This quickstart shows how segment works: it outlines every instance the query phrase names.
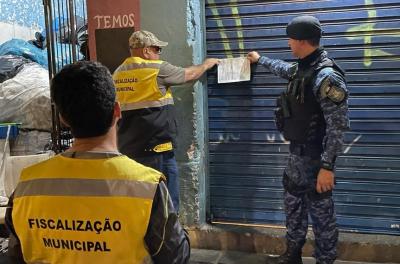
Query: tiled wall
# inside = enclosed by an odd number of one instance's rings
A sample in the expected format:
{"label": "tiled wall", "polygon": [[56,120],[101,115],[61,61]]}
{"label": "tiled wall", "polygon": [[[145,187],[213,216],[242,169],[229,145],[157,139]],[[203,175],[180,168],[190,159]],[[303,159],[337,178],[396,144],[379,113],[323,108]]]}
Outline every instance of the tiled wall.
{"label": "tiled wall", "polygon": [[42,1],[32,0],[0,0],[0,44],[12,38],[19,38],[27,40],[33,38],[35,31],[41,31],[44,27],[44,21],[43,8]]}
{"label": "tiled wall", "polygon": [[[45,29],[44,12],[43,1],[39,0],[0,0],[0,44],[10,39],[15,38],[25,39],[26,40],[33,39],[36,31],[41,31]],[[75,0],[77,13],[84,11],[81,7],[85,2],[85,0]],[[63,3],[66,3],[66,0],[51,0],[57,14],[57,7]]]}

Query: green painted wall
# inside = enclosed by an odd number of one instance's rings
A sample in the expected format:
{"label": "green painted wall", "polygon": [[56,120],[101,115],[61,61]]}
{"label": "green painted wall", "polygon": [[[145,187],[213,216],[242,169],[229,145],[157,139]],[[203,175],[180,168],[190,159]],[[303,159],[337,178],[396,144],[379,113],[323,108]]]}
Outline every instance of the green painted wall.
{"label": "green painted wall", "polygon": [[[186,225],[196,225],[204,223],[205,219],[206,197],[206,165],[205,134],[205,114],[206,90],[203,77],[200,81],[172,88],[176,107],[178,126],[178,148],[176,152],[180,171],[181,195],[181,204],[180,217]],[[141,29],[148,30],[156,34],[162,40],[170,43],[164,50],[161,59],[169,62],[177,66],[187,67],[194,64],[200,64],[204,58],[204,45],[202,16],[204,16],[202,0],[170,0],[166,1],[154,0],[141,1]]]}

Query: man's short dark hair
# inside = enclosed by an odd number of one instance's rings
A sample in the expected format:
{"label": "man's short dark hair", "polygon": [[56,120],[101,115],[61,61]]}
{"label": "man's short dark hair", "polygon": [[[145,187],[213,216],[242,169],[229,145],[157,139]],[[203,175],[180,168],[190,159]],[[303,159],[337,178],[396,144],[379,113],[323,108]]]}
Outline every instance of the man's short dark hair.
{"label": "man's short dark hair", "polygon": [[51,84],[51,90],[55,104],[63,119],[67,122],[71,129],[73,136],[77,138],[95,137],[106,134],[110,128],[112,124],[115,101],[115,89],[112,77],[108,69],[100,63],[96,62],[83,61],[72,64],[66,66],[58,73],[54,77]]}

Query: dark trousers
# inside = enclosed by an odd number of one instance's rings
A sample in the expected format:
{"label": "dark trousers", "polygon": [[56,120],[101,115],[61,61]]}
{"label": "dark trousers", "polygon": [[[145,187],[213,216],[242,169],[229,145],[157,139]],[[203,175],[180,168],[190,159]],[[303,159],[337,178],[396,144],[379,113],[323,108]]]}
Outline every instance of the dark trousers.
{"label": "dark trousers", "polygon": [[287,240],[294,243],[298,248],[302,248],[305,242],[308,226],[308,218],[310,214],[313,230],[315,237],[315,246],[314,256],[320,264],[331,264],[336,259],[337,253],[338,231],[336,223],[336,216],[331,192],[319,194],[315,191],[317,176],[320,169],[320,162],[319,158],[301,155],[294,151],[289,156],[288,163],[284,175],[283,184],[285,189],[284,196],[284,201],[286,217],[287,234],[286,236]]}
{"label": "dark trousers", "polygon": [[313,230],[315,238],[315,248],[313,256],[321,263],[328,264],[333,263],[337,255],[336,247],[338,239],[338,231],[336,225],[336,219],[333,201],[331,197],[318,200],[311,200],[307,194],[295,196],[286,191],[284,194],[284,199],[286,218],[287,233],[286,238],[287,240],[295,243],[298,247],[302,247],[304,245],[308,228],[308,215],[311,216]]}

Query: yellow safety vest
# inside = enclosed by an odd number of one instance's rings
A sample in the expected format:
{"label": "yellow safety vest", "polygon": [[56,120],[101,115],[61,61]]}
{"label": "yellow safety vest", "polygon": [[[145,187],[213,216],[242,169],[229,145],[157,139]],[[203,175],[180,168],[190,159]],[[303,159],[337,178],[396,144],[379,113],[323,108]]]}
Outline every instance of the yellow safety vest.
{"label": "yellow safety vest", "polygon": [[151,259],[145,246],[144,239],[149,222],[154,195],[161,176],[159,172],[144,166],[124,156],[101,159],[81,159],[64,157],[59,155],[51,159],[28,168],[23,171],[18,185],[14,194],[14,204],[12,214],[13,224],[17,235],[20,241],[24,258],[27,263],[49,263],[86,264],[93,263],[97,264],[106,263],[151,263]]}
{"label": "yellow safety vest", "polygon": [[128,57],[123,63],[115,72],[113,76],[117,94],[117,99],[121,105],[121,110],[124,111],[154,107],[160,107],[174,104],[172,94],[169,86],[167,89],[165,95],[162,94],[157,83],[157,76],[161,65],[164,61],[156,60],[146,60],[139,57]]}
{"label": "yellow safety vest", "polygon": [[129,57],[117,69],[113,75],[116,90],[117,98],[121,106],[122,114],[122,118],[119,123],[118,136],[118,146],[121,152],[133,158],[153,152],[165,152],[173,149],[173,143],[175,139],[176,131],[176,125],[173,106],[174,102],[170,88],[166,88],[165,94],[163,94],[158,86],[157,77],[163,60],[147,60],[137,57]]}

